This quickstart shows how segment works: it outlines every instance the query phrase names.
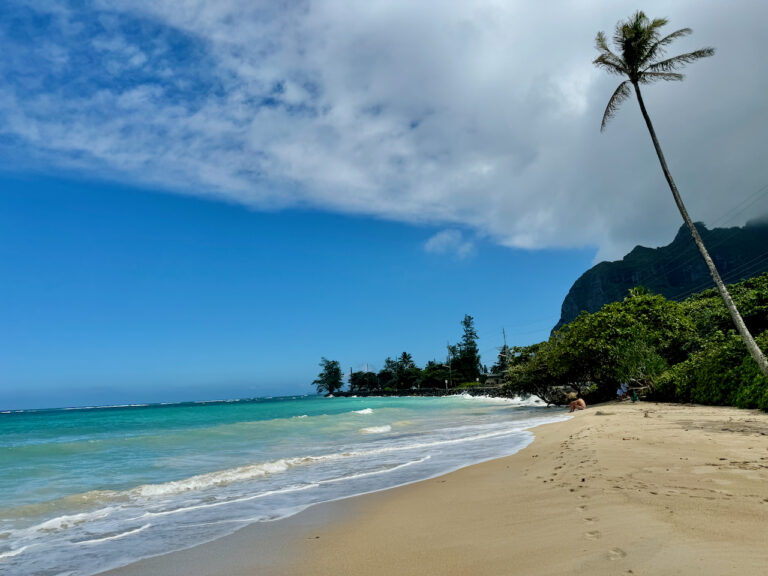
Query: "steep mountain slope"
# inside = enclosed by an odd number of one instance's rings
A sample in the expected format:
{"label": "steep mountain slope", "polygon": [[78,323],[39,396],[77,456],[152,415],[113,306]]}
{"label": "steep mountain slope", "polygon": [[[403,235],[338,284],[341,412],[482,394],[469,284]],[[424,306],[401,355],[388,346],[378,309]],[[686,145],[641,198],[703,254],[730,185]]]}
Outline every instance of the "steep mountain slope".
{"label": "steep mountain slope", "polygon": [[[631,287],[643,286],[670,299],[682,300],[692,293],[714,286],[709,273],[686,227],[682,226],[671,244],[656,249],[637,246],[620,261],[601,262],[586,272],[573,284],[562,305],[560,319],[555,329],[571,321],[582,311],[595,312],[605,304],[623,299]],[[733,283],[768,271],[768,222],[764,219],[748,223],[745,227],[707,229],[701,222],[696,225],[725,283]]]}

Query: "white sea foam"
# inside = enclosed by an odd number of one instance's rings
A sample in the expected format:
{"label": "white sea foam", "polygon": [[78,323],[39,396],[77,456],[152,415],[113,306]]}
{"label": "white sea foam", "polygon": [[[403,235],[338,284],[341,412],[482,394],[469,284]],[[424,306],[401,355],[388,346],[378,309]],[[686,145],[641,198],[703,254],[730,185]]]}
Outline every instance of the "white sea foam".
{"label": "white sea foam", "polygon": [[198,510],[221,507],[221,506],[247,502],[271,496],[307,490],[319,487],[321,483],[313,483],[297,486],[290,486],[282,489],[270,490],[253,495],[210,503],[184,507],[158,512],[146,512],[143,517],[157,517],[168,516]]}
{"label": "white sea foam", "polygon": [[524,399],[518,396],[509,399],[510,403],[521,406],[546,406],[546,402],[536,396],[530,396]]}
{"label": "white sea foam", "polygon": [[129,491],[131,495],[143,497],[153,497],[184,493],[184,492],[195,491],[250,480],[272,474],[284,472],[291,466],[297,464],[297,459],[280,459],[273,461],[249,465],[193,476],[175,481],[158,484],[141,485]]}
{"label": "white sea foam", "polygon": [[543,406],[547,404],[536,396],[530,396],[524,399],[519,396],[513,397],[502,397],[486,395],[473,395],[466,393],[452,395],[451,397],[477,401],[488,401],[496,403],[510,404],[518,406]]}
{"label": "white sea foam", "polygon": [[382,426],[376,426],[364,428],[360,429],[359,432],[365,434],[378,434],[383,433],[390,432],[392,428],[390,425],[384,425]]}
{"label": "white sea foam", "polygon": [[2,560],[14,557],[20,554],[25,550],[29,548],[29,546],[23,546],[19,548],[18,549],[9,551],[4,553],[0,553],[0,560]]}
{"label": "white sea foam", "polygon": [[47,532],[52,532],[67,529],[84,523],[89,521],[101,519],[106,517],[115,509],[111,507],[107,507],[93,512],[82,513],[71,515],[65,515],[53,518],[49,520],[36,525],[30,528],[30,531]]}
{"label": "white sea foam", "polygon": [[[373,456],[390,453],[458,444],[518,434],[531,424],[521,426],[509,427],[457,437],[452,437],[425,442],[412,442],[365,450],[357,450],[319,455],[289,458],[237,467],[194,476],[166,483],[142,485],[127,492],[129,496],[149,498],[181,494],[186,492],[199,491],[257,479],[269,475],[282,473],[291,468],[338,460]],[[380,434],[390,432],[393,428],[389,425],[362,428],[358,431],[362,434]]]}
{"label": "white sea foam", "polygon": [[[162,498],[187,493],[197,493],[214,488],[227,486],[237,483],[251,481],[286,472],[291,468],[316,465],[333,461],[375,457],[379,455],[438,447],[503,437],[520,433],[527,425],[481,431],[471,426],[458,437],[454,436],[426,441],[407,441],[375,448],[280,459],[221,470],[158,484],[147,484],[122,492],[99,492],[100,499],[119,502]],[[56,517],[31,528],[40,531],[54,531],[68,528],[82,523],[107,517],[113,511],[113,507],[106,507],[92,512]],[[392,431],[392,425],[382,425],[358,429],[360,434],[382,434]],[[219,507],[218,502],[197,505],[193,508]],[[285,491],[293,491],[301,488],[291,486]],[[245,500],[260,497],[260,494],[250,496]],[[452,434],[460,433],[460,427],[454,429]],[[272,491],[268,494],[280,493]]]}
{"label": "white sea foam", "polygon": [[395,466],[379,470],[375,470],[370,472],[357,473],[323,481],[322,484],[327,484],[373,476],[393,472],[413,465],[422,463],[430,459],[430,455],[425,456],[425,457],[399,464]]}
{"label": "white sea foam", "polygon": [[131,535],[140,533],[149,528],[153,524],[149,523],[140,527],[113,535],[95,539],[78,541],[72,543],[79,544],[90,545],[103,542],[120,539]]}
{"label": "white sea foam", "polygon": [[[1,572],[10,576],[26,576],[31,573],[77,573],[85,576],[132,559],[156,555],[230,533],[243,524],[287,517],[313,504],[396,486],[446,473],[464,465],[512,453],[531,441],[532,435],[521,432],[530,427],[562,416],[516,405],[537,405],[531,400],[466,397],[455,399],[411,399],[389,403],[389,399],[339,400],[328,409],[324,399],[312,397],[307,402],[322,402],[325,408],[296,406],[292,411],[265,410],[266,418],[242,418],[242,409],[229,420],[204,426],[188,437],[193,449],[176,452],[186,438],[174,428],[167,436],[171,452],[160,452],[167,428],[163,427],[146,439],[130,437],[131,448],[148,457],[143,469],[130,469],[125,476],[114,477],[113,490],[89,491],[58,498],[55,505],[36,506],[18,517],[18,523],[9,525],[9,534],[0,547]],[[441,401],[445,410],[420,410],[421,404],[433,405]],[[142,417],[165,416],[161,410]],[[49,511],[58,510],[56,518],[45,517]],[[136,478],[145,478],[145,484],[136,487]],[[378,420],[385,413],[387,425]],[[247,406],[255,412],[259,403]]]}

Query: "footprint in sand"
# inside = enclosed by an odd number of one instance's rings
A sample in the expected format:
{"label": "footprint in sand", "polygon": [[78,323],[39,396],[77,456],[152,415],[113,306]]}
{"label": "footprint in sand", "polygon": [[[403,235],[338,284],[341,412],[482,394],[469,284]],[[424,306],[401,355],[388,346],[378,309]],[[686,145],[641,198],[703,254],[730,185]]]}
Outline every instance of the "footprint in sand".
{"label": "footprint in sand", "polygon": [[608,556],[610,560],[618,560],[626,557],[627,553],[623,550],[619,548],[614,548],[608,551]]}
{"label": "footprint in sand", "polygon": [[591,531],[584,534],[587,539],[593,540],[597,540],[600,539],[602,535],[600,531]]}
{"label": "footprint in sand", "polygon": [[596,520],[595,518],[591,517],[584,517],[583,519],[585,522],[590,524],[595,522]]}

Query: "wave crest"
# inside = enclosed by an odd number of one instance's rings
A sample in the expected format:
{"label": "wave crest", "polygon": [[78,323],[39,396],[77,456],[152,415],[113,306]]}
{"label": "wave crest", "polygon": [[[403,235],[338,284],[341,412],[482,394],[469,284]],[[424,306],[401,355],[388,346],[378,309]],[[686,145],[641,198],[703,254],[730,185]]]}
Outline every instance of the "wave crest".
{"label": "wave crest", "polygon": [[390,425],[384,425],[382,426],[376,426],[364,428],[360,429],[359,432],[365,434],[378,434],[383,433],[390,432],[392,428]]}

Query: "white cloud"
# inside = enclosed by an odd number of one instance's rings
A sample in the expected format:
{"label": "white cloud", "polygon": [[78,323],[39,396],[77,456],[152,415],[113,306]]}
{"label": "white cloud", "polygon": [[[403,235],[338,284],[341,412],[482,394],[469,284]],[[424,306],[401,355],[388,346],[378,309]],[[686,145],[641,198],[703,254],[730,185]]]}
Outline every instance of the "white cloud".
{"label": "white cloud", "polygon": [[[667,191],[635,101],[628,101],[604,134],[598,131],[603,109],[617,81],[592,69],[594,35],[637,9],[633,3],[604,0],[576,5],[566,0],[544,3],[479,0],[468,2],[370,0],[366,2],[255,2],[251,0],[96,2],[99,12],[90,16],[51,0],[36,9],[55,13],[55,29],[46,31],[45,56],[31,64],[25,57],[27,46],[0,30],[0,45],[9,56],[0,65],[0,74],[15,81],[0,86],[0,133],[19,139],[18,156],[34,156],[39,162],[183,193],[216,197],[262,210],[307,205],[327,210],[480,230],[502,245],[527,248],[598,245],[600,257],[616,257],[637,243],[660,244],[672,239],[680,220]],[[645,97],[680,188],[694,218],[713,224],[734,224],[722,216],[768,181],[763,159],[768,113],[763,97],[768,87],[768,68],[759,44],[768,4],[756,1],[727,5],[713,0],[673,7],[659,1],[647,1],[647,14],[670,16],[670,30],[690,25],[695,34],[679,43],[679,51],[715,44],[717,56],[691,66],[685,83],[649,86]],[[765,201],[734,217],[742,222],[768,206]]]}
{"label": "white cloud", "polygon": [[449,254],[461,259],[463,259],[471,255],[474,251],[475,246],[473,241],[465,238],[461,231],[454,229],[449,229],[438,232],[428,239],[423,248],[428,252],[436,254]]}

